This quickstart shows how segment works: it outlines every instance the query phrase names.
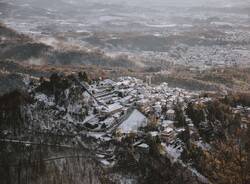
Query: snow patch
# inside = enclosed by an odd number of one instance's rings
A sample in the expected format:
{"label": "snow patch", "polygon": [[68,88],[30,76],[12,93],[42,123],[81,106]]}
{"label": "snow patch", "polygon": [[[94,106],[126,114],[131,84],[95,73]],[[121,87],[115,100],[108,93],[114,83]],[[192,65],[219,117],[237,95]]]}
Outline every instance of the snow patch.
{"label": "snow patch", "polygon": [[165,149],[165,150],[170,158],[169,158],[172,162],[176,162],[177,160],[181,155],[181,151],[175,148],[171,145],[166,145],[165,143],[161,143],[161,144]]}

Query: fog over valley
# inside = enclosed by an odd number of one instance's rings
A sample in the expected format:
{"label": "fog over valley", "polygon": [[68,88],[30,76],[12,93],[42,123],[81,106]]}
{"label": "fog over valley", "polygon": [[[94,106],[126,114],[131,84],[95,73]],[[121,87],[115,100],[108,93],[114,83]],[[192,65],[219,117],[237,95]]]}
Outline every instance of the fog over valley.
{"label": "fog over valley", "polygon": [[[96,0],[72,0],[68,1],[64,0],[45,0],[41,1],[35,0],[1,0],[0,12],[0,19],[7,25],[20,32],[30,34],[41,39],[43,43],[55,45],[59,40],[71,45],[75,45],[89,49],[99,49],[108,55],[113,56],[123,54],[130,58],[139,66],[167,66],[170,64],[176,64],[187,65],[195,67],[208,67],[220,65],[246,64],[249,60],[250,18],[249,19],[250,5],[248,1],[242,1],[222,0],[218,1],[212,0],[192,0],[187,1],[181,0],[174,1],[170,0],[165,1],[161,0],[152,1],[148,0],[127,0],[129,1],[115,0],[104,1]],[[224,53],[227,57],[223,57]]]}

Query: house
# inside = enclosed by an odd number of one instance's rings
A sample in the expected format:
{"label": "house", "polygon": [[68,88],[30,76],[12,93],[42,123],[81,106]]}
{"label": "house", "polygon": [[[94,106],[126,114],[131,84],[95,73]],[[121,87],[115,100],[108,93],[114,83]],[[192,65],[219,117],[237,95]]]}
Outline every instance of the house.
{"label": "house", "polygon": [[149,153],[149,145],[145,143],[142,143],[138,145],[137,148],[139,152],[145,153]]}
{"label": "house", "polygon": [[155,137],[159,136],[159,132],[157,131],[152,131],[148,133],[153,137]]}
{"label": "house", "polygon": [[170,120],[164,120],[161,124],[161,125],[164,129],[168,127],[173,128],[174,128],[174,121]]}
{"label": "house", "polygon": [[162,131],[161,134],[161,139],[162,139],[167,143],[171,143],[175,138],[176,134],[173,128],[168,127]]}
{"label": "house", "polygon": [[175,117],[175,111],[173,109],[169,109],[166,113],[167,118],[170,120],[174,121]]}
{"label": "house", "polygon": [[123,110],[123,106],[118,103],[113,103],[115,104],[108,105],[108,107],[104,107],[100,109],[100,114],[105,115],[110,115],[114,114],[118,112],[121,112]]}
{"label": "house", "polygon": [[162,112],[162,108],[160,102],[156,102],[154,106],[153,106],[155,113],[156,116],[159,117],[160,117]]}
{"label": "house", "polygon": [[99,87],[107,87],[105,88],[112,87],[115,83],[115,82],[109,79],[106,79],[100,82],[99,83]]}

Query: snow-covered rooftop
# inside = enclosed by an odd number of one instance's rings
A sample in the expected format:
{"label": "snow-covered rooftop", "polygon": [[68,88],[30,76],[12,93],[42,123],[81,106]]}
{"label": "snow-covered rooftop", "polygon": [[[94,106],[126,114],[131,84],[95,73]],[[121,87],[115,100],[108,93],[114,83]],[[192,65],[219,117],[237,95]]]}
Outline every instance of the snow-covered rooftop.
{"label": "snow-covered rooftop", "polygon": [[139,127],[143,127],[147,125],[147,118],[140,112],[136,109],[134,110],[133,110],[129,117],[118,127],[123,133],[137,132],[137,131]]}
{"label": "snow-covered rooftop", "polygon": [[104,110],[109,113],[112,112],[119,110],[123,108],[123,106],[118,103],[114,103],[114,104],[109,105],[107,109]]}
{"label": "snow-covered rooftop", "polygon": [[171,109],[167,111],[167,114],[174,114],[175,112],[175,111]]}
{"label": "snow-covered rooftop", "polygon": [[139,145],[138,146],[138,147],[143,148],[149,148],[149,145],[144,143],[143,143]]}
{"label": "snow-covered rooftop", "polygon": [[174,122],[175,121],[168,120],[164,120],[162,123],[163,128],[164,127],[167,127],[173,124]]}

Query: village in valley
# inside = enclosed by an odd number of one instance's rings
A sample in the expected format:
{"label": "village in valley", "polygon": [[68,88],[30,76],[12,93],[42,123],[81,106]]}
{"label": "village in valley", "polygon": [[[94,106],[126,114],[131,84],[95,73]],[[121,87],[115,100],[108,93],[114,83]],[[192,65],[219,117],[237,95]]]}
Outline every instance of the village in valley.
{"label": "village in valley", "polygon": [[[160,144],[159,150],[161,154],[166,156],[173,162],[177,162],[185,146],[185,144],[180,137],[183,133],[187,131],[192,142],[203,149],[209,149],[209,145],[204,142],[199,135],[198,131],[192,122],[185,113],[185,109],[188,103],[197,99],[197,103],[208,102],[211,98],[199,98],[199,92],[189,91],[178,88],[170,88],[167,83],[163,83],[157,86],[152,85],[150,76],[144,83],[142,80],[131,77],[121,77],[115,81],[108,79],[95,81],[90,84],[75,78],[74,79],[75,83],[73,89],[80,86],[83,93],[78,94],[85,102],[77,101],[73,104],[67,103],[67,105],[59,106],[60,103],[55,104],[55,99],[40,93],[36,93],[35,96],[39,103],[44,103],[45,108],[49,108],[53,105],[60,113],[64,113],[63,120],[64,127],[70,127],[70,131],[53,122],[56,126],[45,126],[41,129],[51,132],[56,131],[61,134],[66,135],[70,132],[76,137],[75,141],[86,147],[92,147],[86,141],[87,138],[95,142],[98,151],[95,151],[96,156],[105,167],[112,167],[115,162],[114,146],[101,146],[106,143],[114,141],[122,142],[127,137],[132,137],[132,143],[135,149],[145,152],[149,152],[150,147],[147,142],[146,137],[150,136],[150,139],[158,140]],[[71,89],[67,89],[63,92],[68,102],[72,97],[72,93]],[[183,124],[177,121],[182,118]],[[57,126],[61,128],[54,128]]]}
{"label": "village in valley", "polygon": [[[142,167],[146,158],[155,159],[151,164],[155,163],[157,159],[166,159],[174,169],[178,168],[186,176],[192,176],[201,183],[210,183],[209,179],[202,173],[200,168],[204,166],[202,157],[213,149],[214,140],[221,139],[229,135],[224,129],[238,129],[243,132],[247,131],[250,114],[250,108],[241,96],[231,97],[226,90],[218,93],[189,90],[170,86],[164,82],[158,85],[152,83],[152,78],[149,74],[144,81],[134,77],[127,76],[114,79],[90,79],[85,71],[68,75],[60,73],[54,73],[49,77],[38,78],[22,73],[23,81],[26,87],[25,92],[14,92],[2,98],[12,100],[12,94],[21,99],[18,108],[22,115],[16,119],[25,122],[22,128],[14,127],[6,128],[3,132],[1,141],[23,144],[28,148],[32,145],[44,144],[49,147],[70,149],[78,158],[84,149],[84,157],[93,159],[105,169],[124,168]],[[130,172],[129,178],[135,181],[139,179],[135,172]],[[23,141],[16,138],[15,134],[19,134]],[[3,114],[5,118],[11,116]],[[162,166],[158,164],[157,169]]]}

